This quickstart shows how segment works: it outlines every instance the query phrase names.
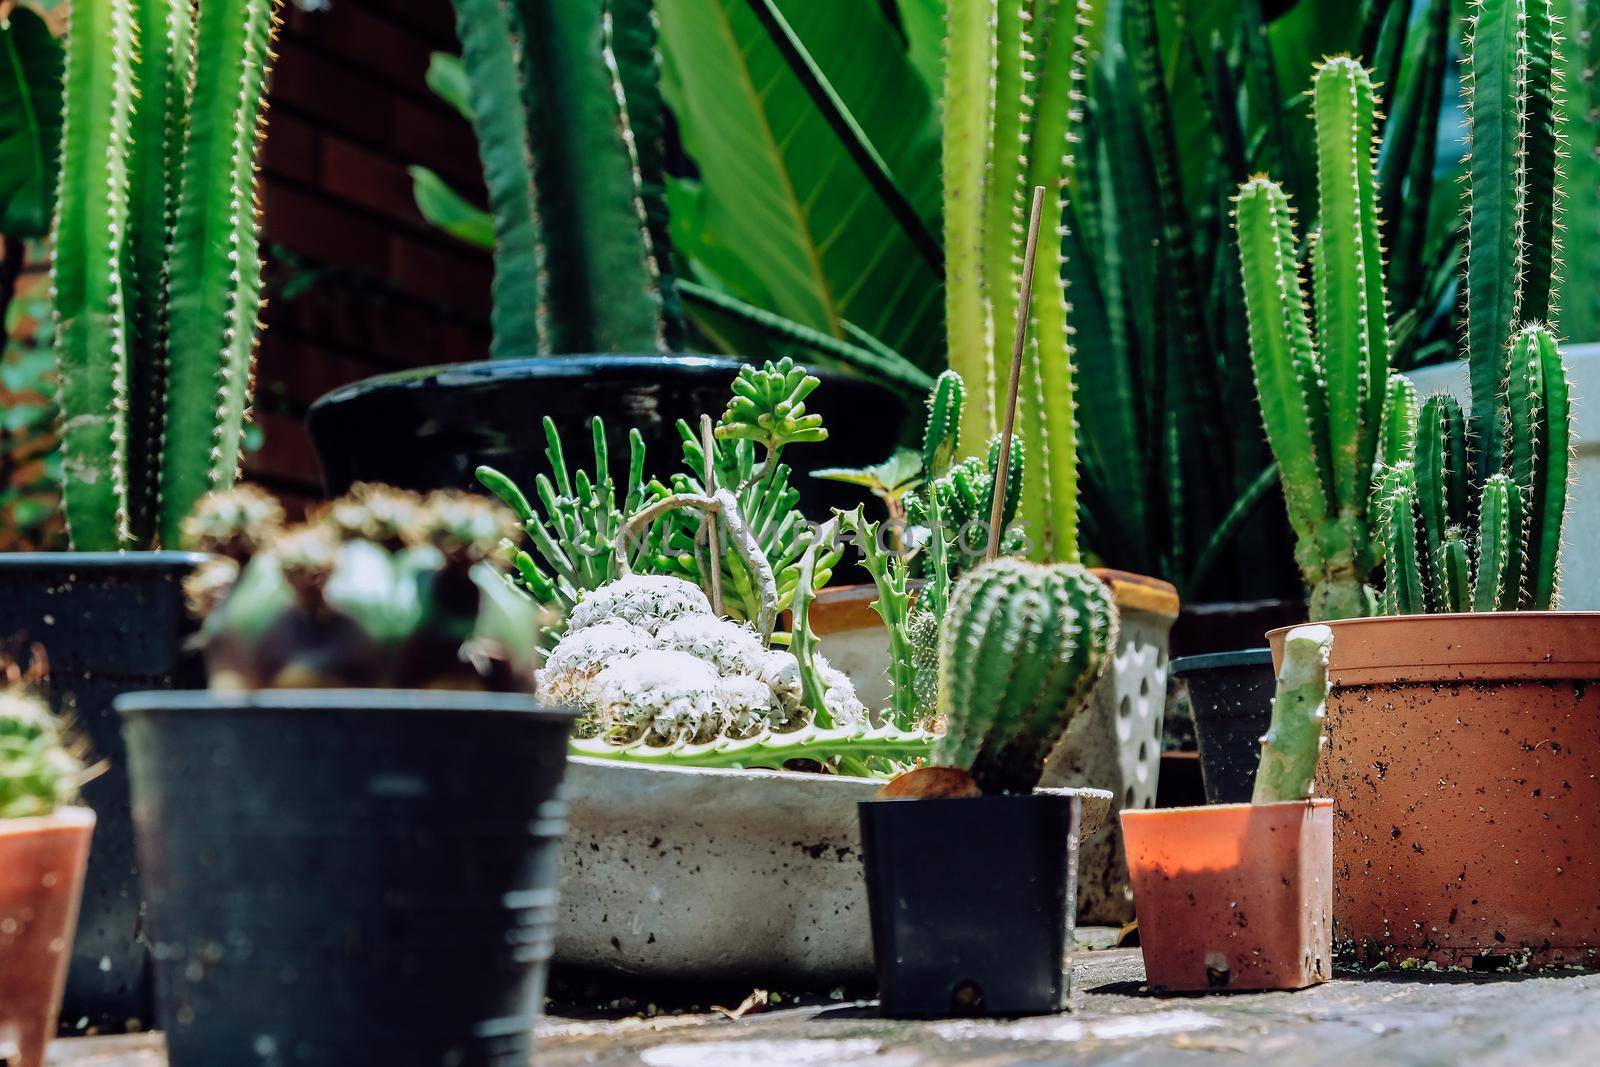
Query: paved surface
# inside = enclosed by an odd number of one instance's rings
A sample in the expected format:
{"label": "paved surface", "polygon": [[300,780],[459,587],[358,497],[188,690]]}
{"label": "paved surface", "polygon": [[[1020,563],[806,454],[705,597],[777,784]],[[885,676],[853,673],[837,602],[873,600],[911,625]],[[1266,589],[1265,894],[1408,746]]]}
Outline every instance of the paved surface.
{"label": "paved surface", "polygon": [[[1158,998],[1141,990],[1142,966],[1137,949],[1079,953],[1076,1011],[1067,1015],[1004,1022],[966,1021],[911,1023],[878,1018],[869,1003],[839,1004],[749,1014],[736,1021],[717,1014],[579,1021],[551,1018],[541,1026],[539,1065],[546,1067],[941,1067],[964,1064],[998,1067],[1204,1063],[1210,1067],[1253,1064],[1334,1065],[1583,1065],[1600,1063],[1600,973],[1534,978],[1522,976],[1450,976],[1401,971],[1339,980],[1302,992]],[[165,1067],[159,1035],[63,1040],[51,1047],[50,1067]]]}

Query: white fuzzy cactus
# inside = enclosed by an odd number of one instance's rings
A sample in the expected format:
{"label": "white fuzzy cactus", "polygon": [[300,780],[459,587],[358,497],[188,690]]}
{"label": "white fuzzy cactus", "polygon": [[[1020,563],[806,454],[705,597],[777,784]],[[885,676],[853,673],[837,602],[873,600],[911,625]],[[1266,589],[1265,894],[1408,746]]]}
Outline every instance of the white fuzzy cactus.
{"label": "white fuzzy cactus", "polygon": [[754,631],[733,621],[713,616],[686,615],[664,625],[656,635],[661,647],[686,652],[710,663],[723,675],[757,675],[764,661],[774,654],[762,644]]}
{"label": "white fuzzy cactus", "polygon": [[628,739],[657,739],[668,743],[687,739],[704,741],[719,734],[724,724],[717,695],[720,679],[710,665],[686,653],[659,649],[641,652],[609,665],[595,677],[592,686],[594,704],[592,709],[605,733]]}
{"label": "white fuzzy cactus", "polygon": [[709,601],[703,591],[691,582],[676,577],[652,575],[629,575],[588,592],[574,607],[569,620],[569,632],[581,630],[607,620],[618,620],[636,625],[652,635],[671,622],[685,616],[714,617]]}
{"label": "white fuzzy cactus", "polygon": [[568,634],[551,652],[540,676],[540,690],[552,701],[567,704],[589,704],[594,702],[591,692],[591,682],[606,666],[639,652],[663,647],[643,628],[618,619],[609,619]]}

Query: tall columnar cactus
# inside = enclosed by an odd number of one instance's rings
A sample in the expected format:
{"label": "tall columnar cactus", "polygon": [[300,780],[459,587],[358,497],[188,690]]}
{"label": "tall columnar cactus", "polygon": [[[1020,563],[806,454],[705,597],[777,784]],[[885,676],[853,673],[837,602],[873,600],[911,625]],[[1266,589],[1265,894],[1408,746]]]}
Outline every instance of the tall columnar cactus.
{"label": "tall columnar cactus", "polygon": [[1561,333],[1570,340],[1582,343],[1600,340],[1600,290],[1590,283],[1600,274],[1600,0],[1556,0],[1555,9],[1565,17],[1565,46],[1558,52],[1564,96],[1560,106],[1568,147],[1563,178],[1559,185],[1560,209],[1567,237],[1561,246],[1558,320]]}
{"label": "tall columnar cactus", "polygon": [[1037,784],[1048,754],[1087,701],[1092,688],[1114,653],[1118,622],[1116,609],[1106,586],[1079,564],[1041,564],[1002,558],[978,568],[958,581],[941,627],[938,706],[948,730],[935,747],[933,763],[966,769],[985,793],[1029,792]]}
{"label": "tall columnar cactus", "polygon": [[218,0],[197,6],[179,0],[105,0],[71,6],[52,275],[63,429],[65,513],[74,548],[102,550],[176,545],[182,517],[209,491],[231,485],[236,476],[248,406],[261,295],[255,175],[278,0]]}
{"label": "tall columnar cactus", "polygon": [[1315,773],[1323,742],[1323,731],[1329,687],[1328,666],[1334,638],[1332,630],[1323,624],[1296,627],[1285,636],[1282,666],[1279,671],[1269,730],[1261,739],[1261,753],[1251,803],[1260,804],[1303,800],[1312,796]]}
{"label": "tall columnar cactus", "polygon": [[468,110],[479,144],[495,234],[494,345],[495,358],[568,353],[663,352],[681,343],[683,330],[672,274],[662,162],[665,112],[660,93],[653,0],[454,0],[470,89]]}
{"label": "tall columnar cactus", "polygon": [[1385,541],[1390,551],[1385,611],[1401,613],[1550,609],[1557,601],[1559,554],[1570,472],[1571,404],[1564,362],[1548,323],[1553,313],[1559,226],[1556,191],[1560,185],[1561,123],[1572,121],[1552,60],[1556,53],[1551,0],[1483,0],[1477,8],[1468,45],[1471,126],[1467,357],[1473,397],[1470,418],[1450,398],[1432,397],[1422,406],[1409,458],[1384,478]]}
{"label": "tall columnar cactus", "polygon": [[943,143],[944,215],[949,362],[971,390],[960,438],[961,455],[979,458],[1000,427],[1007,395],[1011,348],[1019,314],[1029,315],[1029,331],[1016,426],[1031,474],[1018,509],[1036,558],[1074,562],[1078,559],[1077,468],[1073,358],[1058,238],[1043,241],[1048,268],[1037,271],[1033,307],[1020,309],[1018,298],[1030,189],[1043,185],[1048,191],[1044,233],[1060,236],[1070,159],[1070,132],[1077,120],[1085,59],[1079,29],[1088,7],[1079,0],[1042,0],[1029,4],[992,0],[952,0],[948,6]]}
{"label": "tall columnar cactus", "polygon": [[1377,599],[1367,582],[1382,553],[1372,534],[1370,514],[1390,351],[1371,145],[1376,99],[1367,71],[1352,58],[1327,59],[1315,73],[1312,95],[1316,132],[1320,230],[1313,235],[1310,253],[1317,327],[1314,341],[1297,263],[1292,213],[1281,186],[1262,176],[1242,184],[1237,200],[1237,230],[1257,390],[1268,439],[1279,465],[1290,520],[1297,537],[1296,559],[1310,589],[1309,614],[1314,621],[1376,614]]}

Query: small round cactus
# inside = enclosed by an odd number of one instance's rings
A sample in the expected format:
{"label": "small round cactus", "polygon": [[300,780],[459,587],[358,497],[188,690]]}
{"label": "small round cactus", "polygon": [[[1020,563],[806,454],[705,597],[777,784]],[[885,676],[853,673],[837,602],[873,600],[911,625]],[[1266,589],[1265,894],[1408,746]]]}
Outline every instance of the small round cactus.
{"label": "small round cactus", "polygon": [[5,664],[5,687],[0,689],[0,819],[49,815],[60,805],[71,803],[85,777],[84,766],[65,737],[61,724],[32,686],[45,672],[41,651],[34,650],[34,667],[25,675],[13,661]]}
{"label": "small round cactus", "polygon": [[1030,792],[1038,783],[1046,757],[1084,704],[1115,649],[1118,616],[1108,589],[1089,571],[1077,563],[1044,565],[1015,559],[999,559],[976,568],[957,583],[941,627],[938,704],[947,731],[934,748],[933,763],[968,770],[984,794]]}

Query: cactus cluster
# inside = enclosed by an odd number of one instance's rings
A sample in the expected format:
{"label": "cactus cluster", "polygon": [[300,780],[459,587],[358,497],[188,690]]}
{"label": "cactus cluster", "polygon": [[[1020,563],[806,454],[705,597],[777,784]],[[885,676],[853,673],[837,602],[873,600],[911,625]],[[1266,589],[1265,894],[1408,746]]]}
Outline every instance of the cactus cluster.
{"label": "cactus cluster", "polygon": [[49,815],[60,805],[72,803],[86,775],[85,767],[59,721],[37,690],[48,671],[42,650],[35,646],[26,672],[14,659],[5,659],[0,687],[0,820]]}
{"label": "cactus cluster", "polygon": [[[477,136],[492,221],[495,256],[492,357],[503,358],[570,353],[628,353],[670,351],[682,343],[684,330],[672,266],[663,165],[666,112],[661,96],[654,0],[454,0],[468,90],[462,107]],[[425,216],[443,218],[434,202],[444,198],[454,214],[476,214],[432,172],[414,172],[417,198]]]}
{"label": "cactus cluster", "polygon": [[155,0],[106,0],[72,6],[69,18],[52,280],[60,381],[65,515],[74,547],[83,551],[175,546],[182,520],[205,493],[232,485],[236,476],[247,413],[261,300],[256,169],[278,0],[218,0],[201,5]]}
{"label": "cactus cluster", "polygon": [[1316,770],[1324,742],[1323,731],[1329,687],[1328,668],[1334,637],[1330,627],[1323,625],[1296,626],[1285,636],[1282,665],[1278,674],[1269,730],[1261,739],[1261,752],[1252,797],[1253,805],[1303,800],[1312,796]]}
{"label": "cactus cluster", "polygon": [[1554,608],[1557,602],[1561,537],[1569,485],[1572,410],[1565,365],[1551,329],[1559,247],[1557,210],[1563,113],[1552,0],[1483,0],[1476,7],[1467,47],[1470,127],[1466,358],[1470,374],[1472,410],[1466,415],[1451,396],[1431,397],[1420,406],[1408,454],[1383,475],[1381,508],[1387,557],[1384,611],[1393,614]]}
{"label": "cactus cluster", "polygon": [[362,484],[291,527],[258,490],[243,486],[205,498],[186,524],[187,547],[217,555],[194,573],[186,588],[192,606],[204,615],[200,639],[213,689],[316,688],[420,688],[530,692],[534,684],[534,650],[543,622],[538,608],[499,574],[491,558],[512,526],[509,514],[485,499],[467,493],[438,492],[425,496]]}
{"label": "cactus cluster", "polygon": [[1312,621],[1376,615],[1379,602],[1368,580],[1382,557],[1381,539],[1374,534],[1375,468],[1391,356],[1372,146],[1377,100],[1367,71],[1353,59],[1335,56],[1317,67],[1312,88],[1320,224],[1309,247],[1316,329],[1314,335],[1302,287],[1292,210],[1281,186],[1267,177],[1254,177],[1240,187],[1236,201],[1239,250],[1257,392],[1268,440],[1279,466],[1289,518],[1296,535],[1296,559],[1310,591],[1308,610]]}
{"label": "cactus cluster", "polygon": [[[518,584],[538,601],[568,612],[588,592],[631,572],[679,577],[697,584],[710,596],[715,585],[728,616],[751,623],[787,608],[794,596],[804,544],[804,521],[796,510],[799,498],[782,454],[789,445],[826,439],[820,416],[805,411],[805,400],[820,382],[789,359],[742,368],[732,387],[732,398],[709,440],[680,420],[684,467],[664,480],[647,476],[645,447],[638,431],[630,431],[628,478],[620,487],[612,475],[605,427],[599,418],[591,420],[594,472],[569,467],[562,440],[549,418],[544,421],[550,474],[537,476],[531,498],[498,470],[480,466],[477,479],[514,511],[530,547],[509,549]],[[840,555],[836,548],[820,556],[813,578],[817,589],[826,583]],[[720,491],[732,494],[733,507],[664,506],[666,500],[709,502]],[[713,511],[718,515],[720,558],[712,563],[706,522]],[[634,521],[652,507],[651,523]],[[765,571],[771,572],[773,591],[764,586]],[[740,553],[740,545],[756,547],[757,553]]]}
{"label": "cactus cluster", "polygon": [[[1001,426],[1007,398],[1011,348],[1020,316],[1027,316],[1028,332],[1016,424],[1030,477],[1017,506],[1035,559],[1078,561],[1078,501],[1073,354],[1060,252],[1073,123],[1077,121],[1085,59],[1080,20],[1088,15],[1075,0],[1047,0],[1034,4],[977,0],[950,0],[943,100],[943,185],[949,363],[972,391],[960,435],[960,455],[978,458]],[[1044,221],[1046,268],[1038,271],[1036,296],[1030,308],[1020,307],[1019,290],[1026,236],[1028,191],[1042,185],[1048,192]]]}
{"label": "cactus cluster", "polygon": [[1119,617],[1107,586],[1078,564],[1038,564],[1016,559],[1002,559],[980,566],[957,582],[940,633],[938,706],[947,728],[933,751],[933,763],[967,770],[984,794],[1029,792],[1036,786],[1048,755],[1088,700],[1095,683],[1114,655]]}

